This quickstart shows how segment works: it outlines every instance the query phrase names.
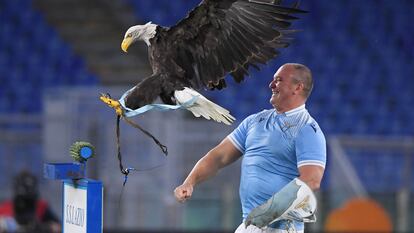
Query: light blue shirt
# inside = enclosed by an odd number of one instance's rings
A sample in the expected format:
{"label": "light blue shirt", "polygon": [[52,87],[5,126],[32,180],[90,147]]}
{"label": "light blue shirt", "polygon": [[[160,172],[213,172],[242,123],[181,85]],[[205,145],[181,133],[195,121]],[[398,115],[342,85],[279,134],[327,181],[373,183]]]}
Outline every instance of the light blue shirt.
{"label": "light blue shirt", "polygon": [[[243,211],[243,219],[245,219],[252,209],[262,204],[266,201],[283,187],[299,175],[298,167],[305,165],[316,165],[325,167],[326,161],[326,143],[324,135],[319,126],[305,108],[305,104],[290,111],[278,114],[275,109],[267,110],[251,115],[244,120],[228,137],[237,149],[243,153],[240,186],[239,192]],[[286,229],[286,221],[279,221],[270,226],[279,229]],[[303,223],[295,222],[296,230],[303,230]]]}

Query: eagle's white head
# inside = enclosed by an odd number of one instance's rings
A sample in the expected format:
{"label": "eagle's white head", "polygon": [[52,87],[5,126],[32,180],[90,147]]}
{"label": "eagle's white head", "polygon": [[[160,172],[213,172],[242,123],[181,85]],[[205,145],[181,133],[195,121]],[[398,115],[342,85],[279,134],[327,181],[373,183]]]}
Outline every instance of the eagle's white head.
{"label": "eagle's white head", "polygon": [[136,25],[129,28],[125,34],[122,42],[121,47],[124,52],[127,52],[128,47],[133,43],[139,40],[143,40],[147,45],[147,46],[151,46],[149,40],[155,36],[156,32],[156,28],[158,25],[151,23],[153,22],[149,22],[144,25]]}

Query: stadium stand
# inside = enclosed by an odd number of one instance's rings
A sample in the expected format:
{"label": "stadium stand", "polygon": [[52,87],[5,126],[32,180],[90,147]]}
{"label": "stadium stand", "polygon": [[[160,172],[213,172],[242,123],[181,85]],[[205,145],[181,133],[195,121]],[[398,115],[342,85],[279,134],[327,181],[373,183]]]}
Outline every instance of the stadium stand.
{"label": "stadium stand", "polygon": [[[253,75],[242,85],[236,87],[231,81],[229,90],[215,93],[208,93],[212,98],[231,109],[235,116],[240,119],[257,110],[269,108],[267,84],[278,64],[289,61],[296,61],[308,64],[314,73],[316,90],[310,100],[309,107],[311,112],[318,119],[326,133],[367,134],[401,134],[408,135],[414,133],[413,112],[407,111],[414,101],[412,91],[414,87],[414,81],[405,79],[414,73],[413,44],[414,37],[413,26],[407,20],[413,8],[411,1],[401,1],[397,4],[390,4],[385,1],[368,1],[363,4],[344,1],[336,1],[322,4],[303,2],[303,8],[309,10],[309,14],[303,15],[304,20],[294,23],[295,27],[304,30],[295,35],[297,38],[287,50],[283,50],[281,56],[262,70],[259,74],[252,70]],[[62,85],[94,85],[98,83],[98,79],[88,71],[82,58],[74,54],[70,44],[63,41],[51,26],[45,22],[41,13],[32,9],[31,0],[1,1],[0,59],[1,103],[0,112],[40,112],[42,89]],[[170,26],[186,15],[187,11],[198,4],[199,0],[185,1],[164,1],[160,2],[128,0],[138,17],[145,21],[153,21],[162,25]],[[258,95],[250,95],[254,89]],[[341,20],[350,17],[355,20]],[[366,15],[367,10],[374,13]]]}
{"label": "stadium stand", "polygon": [[46,23],[41,13],[33,9],[30,0],[19,0],[15,1],[0,1],[0,8],[0,103],[0,112],[6,113],[37,113],[42,111],[42,91],[46,88],[58,86],[94,85],[98,83],[98,79],[92,74],[87,69],[82,58],[74,54],[69,44],[63,41],[55,31],[55,30]]}

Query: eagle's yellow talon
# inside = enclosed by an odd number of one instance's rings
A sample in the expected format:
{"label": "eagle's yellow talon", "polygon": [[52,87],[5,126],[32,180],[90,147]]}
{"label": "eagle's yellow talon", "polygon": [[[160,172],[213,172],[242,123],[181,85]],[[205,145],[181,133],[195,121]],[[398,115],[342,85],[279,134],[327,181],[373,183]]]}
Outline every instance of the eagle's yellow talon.
{"label": "eagle's yellow talon", "polygon": [[100,98],[100,100],[107,104],[110,107],[115,109],[117,115],[122,116],[123,114],[123,110],[121,104],[120,105],[119,101],[111,99],[110,97],[103,95],[101,95]]}

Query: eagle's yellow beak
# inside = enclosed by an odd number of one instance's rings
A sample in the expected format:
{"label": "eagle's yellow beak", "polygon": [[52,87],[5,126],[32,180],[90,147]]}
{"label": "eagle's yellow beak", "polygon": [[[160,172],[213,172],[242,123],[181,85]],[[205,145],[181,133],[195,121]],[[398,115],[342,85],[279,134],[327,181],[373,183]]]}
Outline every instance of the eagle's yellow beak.
{"label": "eagle's yellow beak", "polygon": [[128,47],[131,45],[132,41],[132,37],[127,37],[126,39],[125,37],[121,44],[121,49],[125,52],[127,52]]}
{"label": "eagle's yellow beak", "polygon": [[121,104],[120,105],[119,101],[111,99],[109,96],[102,94],[101,93],[100,100],[102,101],[108,105],[110,107],[115,109],[117,115],[122,116],[123,114],[123,110]]}

